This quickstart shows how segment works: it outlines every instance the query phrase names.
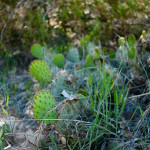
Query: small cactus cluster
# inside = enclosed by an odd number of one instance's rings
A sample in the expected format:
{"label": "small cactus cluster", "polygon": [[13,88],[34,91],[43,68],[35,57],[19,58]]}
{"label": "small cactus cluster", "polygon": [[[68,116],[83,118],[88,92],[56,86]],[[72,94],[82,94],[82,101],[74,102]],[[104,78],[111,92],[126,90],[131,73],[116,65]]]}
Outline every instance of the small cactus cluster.
{"label": "small cactus cluster", "polygon": [[44,120],[43,122],[47,124],[51,124],[56,122],[57,116],[55,101],[54,96],[53,98],[52,94],[47,91],[44,91],[40,92],[34,96],[33,109],[33,113],[35,118],[41,122],[43,118],[44,119],[51,119],[49,120]]}
{"label": "small cactus cluster", "polygon": [[130,59],[134,59],[135,57],[136,52],[135,47],[136,40],[134,35],[132,34],[130,34],[126,40],[124,37],[120,37],[118,41],[119,44],[122,49],[124,47],[125,50],[126,48],[128,52],[128,56]]}
{"label": "small cactus cluster", "polygon": [[[34,44],[31,48],[31,54],[35,57],[39,59],[45,59],[43,60],[47,61],[47,56],[44,56],[44,52],[43,47],[39,44]],[[53,58],[53,63],[58,67],[61,68],[63,68],[65,64],[65,59],[63,55],[61,54],[57,54],[53,57],[53,55],[51,54]]]}
{"label": "small cactus cluster", "polygon": [[135,60],[136,52],[135,45],[136,41],[135,36],[132,34],[131,34],[127,37],[129,38],[120,37],[118,41],[118,42],[120,46],[116,52],[116,58],[118,61],[121,67],[125,67],[127,63],[135,63],[136,65],[136,58]]}
{"label": "small cactus cluster", "polygon": [[[34,79],[35,79],[43,83],[49,83],[48,86],[53,94],[60,100],[58,97],[61,96],[62,91],[65,89],[65,90],[72,89],[72,86],[65,81],[66,73],[67,72],[60,71],[60,73],[56,75],[56,79],[54,75],[53,78],[54,76],[52,83],[51,80],[51,74],[49,66],[44,59],[46,57],[43,55],[39,55],[42,54],[43,50],[41,46],[37,44],[34,44],[31,49],[31,53],[37,58],[39,58],[39,60],[35,60],[32,62],[29,68],[30,73]],[[41,122],[42,121],[47,124],[49,124],[56,123],[57,117],[62,118],[62,116],[57,115],[55,100],[51,93],[50,93],[47,91],[43,91],[41,92],[40,92],[34,96],[33,105],[33,113],[35,118]],[[61,54],[56,54],[53,56],[51,55],[53,59],[52,60],[53,64],[60,68],[63,68],[65,64],[65,59],[63,55]],[[79,62],[79,56],[78,49],[74,48],[72,48],[69,53],[70,62],[71,61],[75,63]],[[41,58],[44,60],[40,60]],[[65,112],[62,113],[65,114]]]}
{"label": "small cactus cluster", "polygon": [[99,65],[100,53],[101,46],[96,46],[95,43],[91,42],[86,42],[87,46],[86,44],[85,55],[86,55],[85,62],[85,67],[88,68],[96,66],[97,65],[94,65],[98,63]]}

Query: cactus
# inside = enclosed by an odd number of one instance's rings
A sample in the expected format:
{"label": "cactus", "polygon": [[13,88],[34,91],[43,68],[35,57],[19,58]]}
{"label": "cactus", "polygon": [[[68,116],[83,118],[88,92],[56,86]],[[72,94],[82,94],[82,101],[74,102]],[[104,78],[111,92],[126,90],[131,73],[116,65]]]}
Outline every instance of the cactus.
{"label": "cactus", "polygon": [[44,55],[43,47],[42,49],[41,45],[37,44],[35,44],[31,47],[31,51],[32,55],[36,57],[37,58],[42,59]]}
{"label": "cactus", "polygon": [[62,95],[61,94],[63,90],[65,90],[69,91],[73,90],[73,88],[71,84],[67,82],[68,76],[67,72],[66,71],[62,71],[58,72],[53,79],[52,84],[48,85],[49,90],[51,91],[55,98],[56,96],[58,101],[59,99],[60,101],[64,99]]}
{"label": "cactus", "polygon": [[120,46],[117,50],[115,56],[116,59],[119,63],[120,67],[125,67],[128,59],[127,60],[128,54],[128,49],[124,46]]}
{"label": "cactus", "polygon": [[135,57],[135,51],[137,51],[133,48],[130,48],[128,51],[128,56],[130,59],[134,59]]}
{"label": "cactus", "polygon": [[79,61],[79,53],[77,48],[71,48],[70,50],[69,48],[68,58],[71,62],[78,63]]}
{"label": "cactus", "polygon": [[132,34],[128,36],[128,56],[130,59],[134,59],[135,57],[136,51],[134,47],[136,42],[135,36]]}
{"label": "cactus", "polygon": [[136,40],[134,35],[132,34],[131,33],[128,37],[128,43],[129,47],[134,47]]}
{"label": "cactus", "polygon": [[[82,105],[79,100],[75,100],[75,99],[70,101],[68,100],[69,101],[64,101],[58,108],[58,122],[56,123],[56,127],[59,132],[64,135],[66,135],[70,134],[74,132],[75,134],[75,122],[69,121],[70,120],[77,120],[75,119],[79,118],[81,109],[82,109]],[[64,119],[66,120],[63,120]]]}
{"label": "cactus", "polygon": [[[55,104],[55,100],[52,95],[52,94],[46,91],[41,91],[43,92],[40,92],[34,96],[33,111],[34,116],[37,120],[40,119],[57,119],[57,115],[55,107],[56,107]],[[51,124],[56,122],[56,120],[44,120],[43,122],[47,124]],[[39,120],[40,122],[43,120]]]}
{"label": "cactus", "polygon": [[40,81],[43,82],[50,82],[51,80],[51,75],[50,70],[46,62],[45,62],[41,60],[36,60],[32,62],[29,68],[30,73],[35,79]]}
{"label": "cactus", "polygon": [[87,48],[87,52],[88,54],[93,52],[95,50],[96,46],[93,42],[89,42],[91,43],[88,43]]}
{"label": "cactus", "polygon": [[125,42],[125,38],[124,37],[120,37],[118,40],[118,42],[120,46],[124,46]]}
{"label": "cactus", "polygon": [[85,63],[85,67],[94,67],[95,66],[93,58],[91,54],[88,54],[86,57]]}
{"label": "cactus", "polygon": [[100,53],[98,49],[96,48],[93,55],[94,60],[98,60],[100,57]]}
{"label": "cactus", "polygon": [[61,54],[56,54],[53,59],[53,63],[57,66],[61,68],[63,68],[65,63],[65,59],[63,55]]}
{"label": "cactus", "polygon": [[81,39],[80,43],[82,47],[86,48],[87,44],[90,42],[91,38],[89,35],[86,35],[85,37]]}

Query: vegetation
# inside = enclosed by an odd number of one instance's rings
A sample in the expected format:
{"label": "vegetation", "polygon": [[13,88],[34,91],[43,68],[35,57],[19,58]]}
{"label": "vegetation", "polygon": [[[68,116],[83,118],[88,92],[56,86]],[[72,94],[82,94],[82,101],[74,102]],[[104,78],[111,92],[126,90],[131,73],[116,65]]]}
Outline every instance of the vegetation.
{"label": "vegetation", "polygon": [[149,16],[150,4],[149,0],[82,0],[74,0],[70,1],[66,0],[57,1],[47,0],[42,1],[38,0],[23,1],[9,0],[5,1],[0,2],[1,29],[0,48],[0,126],[0,149],[20,149],[29,147],[35,149],[48,149],[91,150],[95,149],[116,150],[130,149],[149,150],[150,140],[149,124],[150,120],[150,103],[149,99],[150,89],[150,68],[150,35]]}

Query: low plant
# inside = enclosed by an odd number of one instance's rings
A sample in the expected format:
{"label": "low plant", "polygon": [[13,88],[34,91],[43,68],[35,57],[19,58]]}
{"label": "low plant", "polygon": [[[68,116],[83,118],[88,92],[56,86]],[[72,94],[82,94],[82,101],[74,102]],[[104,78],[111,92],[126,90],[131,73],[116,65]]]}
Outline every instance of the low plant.
{"label": "low plant", "polygon": [[116,54],[116,58],[119,63],[121,67],[125,67],[127,64],[127,63],[132,65],[136,65],[137,62],[136,59],[137,52],[136,47],[136,40],[134,35],[132,34],[131,34],[127,37],[129,38],[120,37],[118,41],[118,42],[120,46],[117,50]]}
{"label": "low plant", "polygon": [[[101,66],[97,75],[97,78],[95,78],[91,76],[89,77],[88,86],[88,91],[89,95],[88,98],[90,105],[89,104],[90,108],[88,108],[92,111],[93,115],[93,124],[90,128],[89,133],[89,141],[88,143],[90,148],[94,142],[101,139],[105,133],[110,132],[112,133],[109,134],[115,134],[113,135],[118,136],[118,120],[121,119],[121,115],[124,109],[128,93],[127,90],[122,87],[122,90],[121,90],[118,95],[118,91],[115,87],[114,89],[118,77],[112,82],[114,71],[111,72],[109,77],[104,65],[103,63],[103,67]],[[112,131],[115,129],[116,131],[116,133],[111,132]],[[114,128],[113,123],[116,124],[116,125]],[[111,118],[114,118],[113,122]],[[102,127],[100,130],[100,126]]]}
{"label": "low plant", "polygon": [[65,64],[65,59],[63,55],[61,54],[56,54],[53,59],[53,63],[57,66],[61,68],[63,68]]}
{"label": "low plant", "polygon": [[0,130],[0,149],[4,149],[5,147],[5,143],[4,139],[5,133],[5,123]]}
{"label": "low plant", "polygon": [[51,80],[51,75],[50,70],[46,62],[45,62],[41,60],[36,60],[32,62],[30,66],[30,70],[29,68],[30,72],[30,74],[37,80],[41,81],[42,82],[50,82]]}
{"label": "low plant", "polygon": [[[41,122],[42,121],[47,124],[52,124],[56,122],[57,116],[56,109],[55,100],[51,93],[50,93],[47,91],[43,91],[41,92],[40,92],[34,96],[33,109],[33,113],[35,118]],[[47,119],[49,120],[46,120]]]}
{"label": "low plant", "polygon": [[89,54],[86,56],[85,63],[85,67],[89,68],[87,67],[91,68],[89,67],[94,67],[95,66],[93,58],[91,54]]}
{"label": "low plant", "polygon": [[[127,94],[126,89],[122,89],[119,93],[116,84],[120,74],[114,78],[115,70],[106,68],[104,58],[103,56],[103,62],[98,64],[100,65],[98,71],[89,72],[90,69],[94,67],[95,69],[98,65],[94,62],[100,61],[100,50],[95,47],[94,44],[94,48],[91,46],[83,48],[87,49],[92,47],[88,52],[84,61],[84,65],[82,61],[80,62],[78,50],[77,48],[70,48],[66,58],[66,60],[62,54],[56,54],[52,55],[52,52],[46,50],[47,56],[52,56],[52,66],[53,63],[59,67],[64,68],[64,58],[68,64],[68,62],[75,66],[76,65],[81,68],[84,67],[84,70],[77,70],[80,68],[75,67],[71,75],[70,75],[68,70],[64,70],[54,67],[50,69],[48,64],[46,62],[44,57],[40,60],[36,60],[31,63],[30,68],[30,72],[33,77],[43,83],[48,83],[43,87],[47,91],[42,91],[38,93],[34,96],[33,105],[33,113],[35,118],[40,122],[48,124],[54,124],[55,128],[62,134],[66,137],[71,135],[75,135],[78,137],[82,137],[87,133],[86,139],[85,143],[80,141],[77,145],[81,148],[90,148],[96,141],[101,139],[105,133],[110,133],[118,137],[118,124],[125,105]],[[85,76],[88,80],[87,85],[85,84],[86,90],[82,89],[83,86],[81,82]],[[86,123],[90,121],[90,125],[87,128]],[[76,127],[76,121],[79,122],[79,126]],[[58,69],[51,73],[53,68]],[[77,89],[78,91],[78,96],[75,96]],[[111,117],[115,118],[112,123]],[[81,74],[78,75],[76,74],[81,71]],[[83,117],[85,121],[81,121]],[[61,103],[56,103],[59,101]],[[102,126],[104,128],[99,128]]]}
{"label": "low plant", "polygon": [[31,48],[31,52],[33,56],[39,59],[42,59],[44,56],[44,52],[42,46],[39,44],[34,44]]}
{"label": "low plant", "polygon": [[73,47],[71,49],[70,47],[68,54],[68,58],[71,62],[76,63],[78,63],[80,61],[78,49]]}

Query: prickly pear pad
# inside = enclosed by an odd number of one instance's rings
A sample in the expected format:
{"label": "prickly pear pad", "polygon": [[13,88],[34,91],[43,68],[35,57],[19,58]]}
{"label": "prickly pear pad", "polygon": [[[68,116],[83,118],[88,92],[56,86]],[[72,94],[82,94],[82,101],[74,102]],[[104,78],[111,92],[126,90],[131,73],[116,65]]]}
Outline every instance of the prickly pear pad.
{"label": "prickly pear pad", "polygon": [[61,68],[63,68],[65,63],[65,59],[63,55],[61,54],[56,54],[53,59],[53,63],[57,66]]}
{"label": "prickly pear pad", "polygon": [[[57,119],[57,115],[55,107],[56,107],[55,103],[55,99],[53,98],[52,94],[47,91],[43,91],[41,92],[40,92],[34,96],[33,108],[33,112],[34,116],[37,120],[39,119]],[[47,124],[51,124],[56,122],[56,120],[47,120],[43,121],[43,122]],[[42,120],[40,120],[41,123]]]}
{"label": "prickly pear pad", "polygon": [[51,77],[50,70],[46,62],[45,62],[41,60],[36,60],[32,62],[29,68],[30,73],[35,79],[40,81],[43,82],[50,82],[51,81]]}
{"label": "prickly pear pad", "polygon": [[31,52],[34,57],[35,55],[35,57],[40,59],[43,58],[44,54],[42,46],[38,44],[34,44],[31,48]]}
{"label": "prickly pear pad", "polygon": [[85,63],[85,67],[94,67],[95,65],[94,66],[94,61],[92,55],[90,54],[89,53],[86,57]]}
{"label": "prickly pear pad", "polygon": [[72,62],[77,63],[80,61],[78,49],[76,48],[71,48],[69,51],[68,55],[68,59]]}

